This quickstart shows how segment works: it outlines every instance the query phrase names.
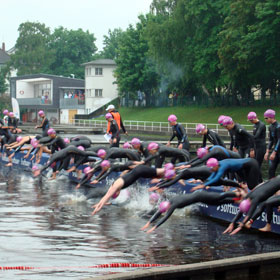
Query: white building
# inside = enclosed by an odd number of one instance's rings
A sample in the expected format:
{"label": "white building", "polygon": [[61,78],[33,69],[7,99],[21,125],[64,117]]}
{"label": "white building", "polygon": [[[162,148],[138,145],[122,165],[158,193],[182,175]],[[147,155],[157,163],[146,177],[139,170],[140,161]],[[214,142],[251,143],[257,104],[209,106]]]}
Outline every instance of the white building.
{"label": "white building", "polygon": [[86,94],[85,102],[85,106],[87,114],[89,114],[94,111],[95,111],[118,97],[117,86],[115,82],[114,73],[113,73],[116,67],[114,60],[108,59],[101,59],[97,60],[82,64],[85,68],[85,96]]}

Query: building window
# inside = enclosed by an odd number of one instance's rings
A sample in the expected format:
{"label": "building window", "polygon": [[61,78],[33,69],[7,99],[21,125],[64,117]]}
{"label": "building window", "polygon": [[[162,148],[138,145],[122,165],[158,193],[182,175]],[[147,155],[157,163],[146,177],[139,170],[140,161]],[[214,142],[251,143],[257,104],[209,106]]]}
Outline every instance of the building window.
{"label": "building window", "polygon": [[100,76],[103,75],[103,68],[95,68],[95,74],[96,76]]}
{"label": "building window", "polygon": [[100,89],[95,89],[95,97],[102,97],[102,91],[104,90]]}
{"label": "building window", "polygon": [[91,76],[91,67],[87,67],[86,70],[86,76]]}
{"label": "building window", "polygon": [[34,97],[36,98],[40,98],[42,104],[52,104],[51,84],[50,82],[49,83],[45,83],[35,84],[34,87]]}

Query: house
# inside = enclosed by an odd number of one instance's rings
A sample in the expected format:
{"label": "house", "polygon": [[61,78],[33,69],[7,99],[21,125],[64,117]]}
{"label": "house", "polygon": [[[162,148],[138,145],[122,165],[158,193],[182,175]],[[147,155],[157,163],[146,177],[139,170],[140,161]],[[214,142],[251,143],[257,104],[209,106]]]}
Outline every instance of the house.
{"label": "house", "polygon": [[55,123],[70,123],[76,114],[85,114],[85,95],[84,80],[52,75],[46,74],[33,74],[31,75],[26,75],[10,78],[11,97],[16,98],[19,104],[21,115],[23,121],[29,121],[33,122],[37,121],[37,114],[39,110],[44,110],[48,119]]}
{"label": "house", "polygon": [[86,114],[90,114],[118,97],[117,84],[116,86],[114,75],[113,73],[116,68],[116,64],[114,60],[108,59],[99,59],[93,61],[82,64],[85,68],[85,87],[86,103],[85,101]]}

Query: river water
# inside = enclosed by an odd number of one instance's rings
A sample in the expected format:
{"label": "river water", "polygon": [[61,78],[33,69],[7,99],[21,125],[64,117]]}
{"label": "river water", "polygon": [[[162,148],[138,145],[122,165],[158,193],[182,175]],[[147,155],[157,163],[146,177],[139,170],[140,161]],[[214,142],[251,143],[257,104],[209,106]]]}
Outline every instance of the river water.
{"label": "river water", "polygon": [[146,234],[139,230],[148,220],[140,215],[151,208],[148,202],[148,195],[145,191],[137,195],[133,194],[133,187],[130,188],[132,195],[131,201],[123,205],[121,196],[118,204],[107,206],[97,216],[91,216],[91,207],[97,198],[88,200],[85,195],[88,189],[74,190],[75,186],[64,176],[60,177],[55,181],[33,179],[30,172],[22,170],[17,170],[1,166],[0,173],[0,266],[32,266],[36,269],[24,271],[9,270],[0,272],[0,279],[82,279],[110,273],[120,272],[130,270],[125,268],[98,269],[89,267],[95,265],[113,263],[182,264],[199,262],[280,250],[280,240],[277,235],[263,234],[253,231],[246,231],[234,236],[226,236],[221,234],[227,225],[200,216],[195,206],[175,212],[173,216],[153,234]]}

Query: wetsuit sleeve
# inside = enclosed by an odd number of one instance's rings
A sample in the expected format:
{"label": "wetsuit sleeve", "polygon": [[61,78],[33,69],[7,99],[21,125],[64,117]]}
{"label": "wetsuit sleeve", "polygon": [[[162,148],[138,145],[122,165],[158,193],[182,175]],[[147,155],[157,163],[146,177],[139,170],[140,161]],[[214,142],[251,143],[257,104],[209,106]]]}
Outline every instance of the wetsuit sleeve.
{"label": "wetsuit sleeve", "polygon": [[95,179],[96,180],[99,182],[106,178],[109,174],[110,176],[110,173],[114,171],[114,168],[109,168],[108,170],[103,173],[98,175]]}
{"label": "wetsuit sleeve", "polygon": [[277,142],[274,148],[274,151],[277,152],[280,150],[280,127],[279,124],[276,130],[277,140]]}
{"label": "wetsuit sleeve", "polygon": [[234,138],[232,132],[230,132],[231,143],[230,144],[230,150],[233,150],[233,147],[235,147],[235,143]]}
{"label": "wetsuit sleeve", "polygon": [[223,175],[224,173],[224,168],[222,167],[220,167],[217,172],[215,172],[202,184],[206,186],[213,185],[215,182],[216,184]]}
{"label": "wetsuit sleeve", "polygon": [[170,139],[169,140],[170,142],[174,139],[176,135],[174,129],[172,130],[173,132],[173,134],[172,134]]}
{"label": "wetsuit sleeve", "polygon": [[178,126],[178,131],[179,129],[181,136],[182,134],[182,138],[180,142],[183,143],[184,143],[187,137],[186,131],[180,123]]}
{"label": "wetsuit sleeve", "polygon": [[206,147],[207,137],[205,134],[203,137],[203,140],[202,147]]}
{"label": "wetsuit sleeve", "polygon": [[42,121],[42,122],[38,127],[38,128],[42,128],[46,120],[46,117],[45,116],[43,120]]}
{"label": "wetsuit sleeve", "polygon": [[210,152],[211,153],[209,153],[202,158],[201,159],[199,158],[191,164],[191,167],[195,167],[203,164],[210,158],[215,156],[212,155],[214,154]]}
{"label": "wetsuit sleeve", "polygon": [[241,218],[243,213],[240,211],[235,215],[235,216],[232,221],[233,225],[234,224]]}
{"label": "wetsuit sleeve", "polygon": [[92,178],[93,174],[94,173],[90,174],[84,174],[84,175],[79,184],[82,185],[86,183]]}
{"label": "wetsuit sleeve", "polygon": [[165,180],[162,182],[158,184],[158,187],[162,189],[165,188],[166,188],[174,184],[182,178],[183,176],[182,171],[181,173],[177,175],[174,179],[170,180]]}
{"label": "wetsuit sleeve", "polygon": [[268,150],[271,150],[273,146],[273,138],[272,134],[271,127],[269,127],[269,139],[268,146]]}
{"label": "wetsuit sleeve", "polygon": [[144,158],[144,162],[145,164],[151,161],[160,155],[157,153],[154,155],[149,155],[145,160]]}
{"label": "wetsuit sleeve", "polygon": [[121,116],[120,117],[120,125],[124,133],[126,133],[126,130],[123,123]]}
{"label": "wetsuit sleeve", "polygon": [[155,226],[157,227],[157,228],[165,222],[166,222],[169,217],[170,217],[176,208],[175,206],[171,205],[171,206],[164,216],[157,222]]}

